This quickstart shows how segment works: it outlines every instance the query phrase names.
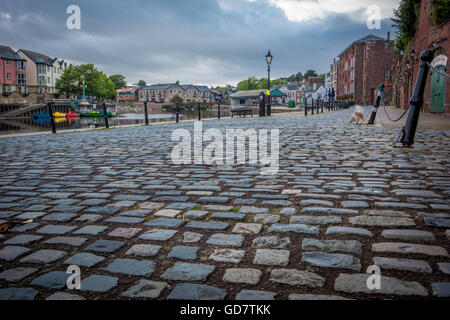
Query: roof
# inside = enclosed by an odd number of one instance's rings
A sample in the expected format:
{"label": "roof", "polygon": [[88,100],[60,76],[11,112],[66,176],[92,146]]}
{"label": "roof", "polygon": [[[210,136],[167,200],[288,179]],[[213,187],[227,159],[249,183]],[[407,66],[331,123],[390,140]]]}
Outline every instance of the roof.
{"label": "roof", "polygon": [[180,87],[184,90],[186,90],[192,86],[194,85],[188,84],[183,84],[185,85],[180,85]]}
{"label": "roof", "polygon": [[149,86],[144,87],[141,89],[148,90],[165,90],[170,88],[176,85],[176,83],[172,83],[168,84],[157,84]]}
{"label": "roof", "polygon": [[16,53],[13,49],[7,46],[0,45],[0,52],[1,56],[3,59],[16,60],[24,60],[21,56]]}
{"label": "roof", "polygon": [[265,93],[266,90],[250,90],[246,91],[239,91],[229,96],[232,98],[245,98],[260,97],[258,96],[262,93]]}
{"label": "roof", "polygon": [[270,95],[273,97],[286,97],[287,95],[278,89],[272,89]]}
{"label": "roof", "polygon": [[373,35],[369,35],[355,41],[339,54],[338,57],[342,56],[347,50],[356,44],[369,42],[373,41],[377,41],[392,42],[392,40],[387,40],[383,38]]}
{"label": "roof", "polygon": [[208,92],[211,90],[206,86],[195,86],[199,91],[204,92]]}
{"label": "roof", "polygon": [[54,59],[51,58],[43,54],[37,53],[32,51],[20,49],[20,51],[21,51],[31,59],[34,63],[41,64],[45,64],[51,66],[52,66],[56,58]]}

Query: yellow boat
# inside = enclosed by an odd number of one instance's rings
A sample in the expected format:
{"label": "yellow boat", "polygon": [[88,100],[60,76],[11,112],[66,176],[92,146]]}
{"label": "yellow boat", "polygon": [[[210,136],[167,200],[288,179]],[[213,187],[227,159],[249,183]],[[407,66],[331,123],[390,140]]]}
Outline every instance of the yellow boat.
{"label": "yellow boat", "polygon": [[54,115],[53,116],[56,118],[65,118],[66,116],[64,113],[56,112],[52,114]]}

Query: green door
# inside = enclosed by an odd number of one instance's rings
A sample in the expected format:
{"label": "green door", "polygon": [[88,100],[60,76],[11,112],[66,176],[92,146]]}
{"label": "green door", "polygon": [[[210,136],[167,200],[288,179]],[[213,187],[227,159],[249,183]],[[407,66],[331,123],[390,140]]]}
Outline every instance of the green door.
{"label": "green door", "polygon": [[[436,72],[433,72],[432,76],[431,91],[431,113],[444,113],[445,97],[445,89],[446,79]],[[441,71],[445,73],[445,66],[440,65],[436,67]]]}

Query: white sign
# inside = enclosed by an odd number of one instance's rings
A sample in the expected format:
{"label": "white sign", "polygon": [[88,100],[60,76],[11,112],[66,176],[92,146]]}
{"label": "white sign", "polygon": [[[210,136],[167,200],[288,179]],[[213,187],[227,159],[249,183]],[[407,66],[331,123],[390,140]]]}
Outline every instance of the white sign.
{"label": "white sign", "polygon": [[434,67],[438,67],[436,66],[443,65],[445,67],[447,66],[447,62],[448,60],[447,56],[443,55],[439,55],[433,60],[431,64]]}

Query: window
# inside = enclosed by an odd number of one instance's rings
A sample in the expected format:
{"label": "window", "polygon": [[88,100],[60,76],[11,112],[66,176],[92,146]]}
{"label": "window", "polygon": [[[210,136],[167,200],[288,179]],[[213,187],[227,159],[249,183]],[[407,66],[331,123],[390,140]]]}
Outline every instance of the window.
{"label": "window", "polygon": [[10,80],[11,80],[11,74],[9,73],[7,73],[7,79]]}
{"label": "window", "polygon": [[10,60],[6,60],[6,65],[9,66],[10,66]]}
{"label": "window", "polygon": [[385,71],[385,79],[387,82],[390,78],[390,70],[389,69]]}
{"label": "window", "polygon": [[353,82],[354,78],[354,71],[351,71],[351,79]]}
{"label": "window", "polygon": [[345,86],[344,89],[344,95],[348,94],[347,93],[347,86]]}
{"label": "window", "polygon": [[26,84],[26,74],[18,74],[17,77],[17,83],[20,84]]}
{"label": "window", "polygon": [[50,77],[47,78],[47,83],[50,84]]}
{"label": "window", "polygon": [[354,92],[354,86],[353,82],[350,86],[350,93],[353,94]]}
{"label": "window", "polygon": [[354,56],[351,60],[351,66],[352,68],[355,67],[355,58]]}
{"label": "window", "polygon": [[349,70],[348,69],[348,62],[346,62],[345,65],[345,71]]}
{"label": "window", "polygon": [[26,71],[26,61],[17,61],[16,66],[16,71]]}

